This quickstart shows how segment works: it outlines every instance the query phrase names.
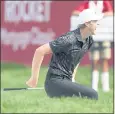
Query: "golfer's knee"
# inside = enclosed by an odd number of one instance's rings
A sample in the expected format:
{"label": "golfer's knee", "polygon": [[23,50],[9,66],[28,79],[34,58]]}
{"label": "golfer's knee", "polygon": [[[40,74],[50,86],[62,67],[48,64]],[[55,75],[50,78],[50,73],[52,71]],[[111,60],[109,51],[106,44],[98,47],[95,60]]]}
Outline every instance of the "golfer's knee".
{"label": "golfer's knee", "polygon": [[94,90],[92,90],[91,97],[93,99],[98,100],[98,93]]}

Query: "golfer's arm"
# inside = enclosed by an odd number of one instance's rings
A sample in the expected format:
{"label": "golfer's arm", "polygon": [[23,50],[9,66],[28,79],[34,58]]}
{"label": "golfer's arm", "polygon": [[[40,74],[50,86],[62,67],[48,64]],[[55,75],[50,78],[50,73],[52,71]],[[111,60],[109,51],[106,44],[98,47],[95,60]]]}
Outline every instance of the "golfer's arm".
{"label": "golfer's arm", "polygon": [[32,62],[32,77],[37,80],[38,80],[40,68],[44,57],[44,55],[51,53],[52,53],[52,51],[49,45],[49,43],[42,45],[41,47],[37,48],[34,54],[34,56]]}
{"label": "golfer's arm", "polygon": [[113,14],[113,12],[109,11],[110,12],[106,12],[105,11],[104,16],[112,16]]}
{"label": "golfer's arm", "polygon": [[78,63],[74,70],[73,75],[72,73],[72,78],[76,79],[75,78],[75,77],[79,64],[80,63]]}
{"label": "golfer's arm", "polygon": [[73,11],[72,14],[74,16],[78,16],[80,12],[78,11]]}

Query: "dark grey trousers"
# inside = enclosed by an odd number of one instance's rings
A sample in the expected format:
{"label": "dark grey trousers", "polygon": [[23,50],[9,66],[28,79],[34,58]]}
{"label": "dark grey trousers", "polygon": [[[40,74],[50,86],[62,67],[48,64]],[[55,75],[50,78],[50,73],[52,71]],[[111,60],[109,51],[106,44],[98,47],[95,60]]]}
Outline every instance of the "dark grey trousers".
{"label": "dark grey trousers", "polygon": [[47,76],[45,83],[45,90],[46,92],[49,97],[63,97],[61,96],[70,97],[75,96],[83,98],[84,97],[86,97],[92,99],[98,100],[98,96],[97,92],[93,89],[82,85],[71,81],[72,80],[65,78],[67,77],[62,76],[64,77],[60,76]]}

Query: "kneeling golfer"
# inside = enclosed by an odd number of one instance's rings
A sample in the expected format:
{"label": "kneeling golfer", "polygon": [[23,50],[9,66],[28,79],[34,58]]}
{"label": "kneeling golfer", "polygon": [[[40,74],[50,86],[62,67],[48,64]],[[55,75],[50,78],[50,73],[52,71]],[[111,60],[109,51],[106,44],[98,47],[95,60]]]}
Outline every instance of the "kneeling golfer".
{"label": "kneeling golfer", "polygon": [[99,20],[103,18],[103,14],[98,15],[93,11],[89,9],[85,9],[87,10],[83,10],[79,15],[79,17],[78,24],[79,22],[78,28],[65,34],[61,36],[55,40],[43,45],[36,49],[33,59],[32,64],[32,73],[30,79],[25,83],[30,87],[36,87],[37,85],[41,64],[45,55],[51,53],[52,53],[52,57],[51,60],[47,74],[45,82],[45,90],[46,92],[49,97],[63,97],[61,96],[70,97],[75,96],[83,98],[84,97],[86,97],[92,99],[98,99],[98,95],[96,91],[91,88],[78,84],[79,83],[72,82],[72,75],[74,71],[74,70],[79,63],[82,58],[87,51],[88,51],[91,46],[93,42],[92,35],[94,35],[96,30],[97,22]]}

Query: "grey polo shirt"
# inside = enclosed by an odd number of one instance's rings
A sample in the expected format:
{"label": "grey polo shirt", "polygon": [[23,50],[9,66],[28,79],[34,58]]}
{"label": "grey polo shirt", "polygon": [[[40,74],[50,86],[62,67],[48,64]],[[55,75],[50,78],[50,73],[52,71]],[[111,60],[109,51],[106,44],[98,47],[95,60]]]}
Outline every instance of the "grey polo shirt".
{"label": "grey polo shirt", "polygon": [[74,70],[76,66],[80,61],[91,46],[93,42],[92,36],[89,37],[84,40],[82,40],[80,32],[80,28],[77,28],[77,29],[66,33],[55,40],[50,42],[49,44],[51,49],[53,53],[50,64],[49,65],[49,70],[48,72],[52,73],[50,74],[55,74],[61,76],[65,76],[70,79],[72,78],[72,75]]}

